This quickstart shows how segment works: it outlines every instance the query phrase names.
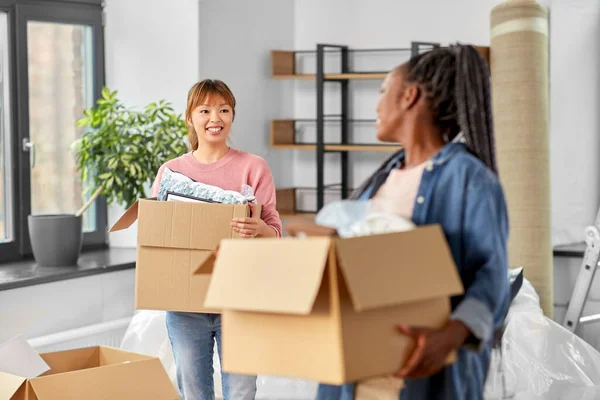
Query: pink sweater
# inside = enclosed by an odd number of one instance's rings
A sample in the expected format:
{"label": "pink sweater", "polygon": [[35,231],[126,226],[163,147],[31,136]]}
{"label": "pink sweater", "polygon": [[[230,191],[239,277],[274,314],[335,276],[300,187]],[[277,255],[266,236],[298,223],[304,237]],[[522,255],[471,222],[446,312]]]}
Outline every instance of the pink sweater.
{"label": "pink sweater", "polygon": [[276,199],[274,183],[271,172],[265,160],[258,156],[233,149],[230,149],[224,157],[215,163],[205,164],[198,162],[190,152],[167,162],[160,167],[152,188],[152,196],[157,196],[163,170],[167,167],[173,171],[183,174],[198,182],[219,187],[226,190],[241,191],[244,184],[252,187],[257,201],[262,207],[261,219],[269,226],[275,230],[280,238],[282,226],[279,214],[276,208]]}

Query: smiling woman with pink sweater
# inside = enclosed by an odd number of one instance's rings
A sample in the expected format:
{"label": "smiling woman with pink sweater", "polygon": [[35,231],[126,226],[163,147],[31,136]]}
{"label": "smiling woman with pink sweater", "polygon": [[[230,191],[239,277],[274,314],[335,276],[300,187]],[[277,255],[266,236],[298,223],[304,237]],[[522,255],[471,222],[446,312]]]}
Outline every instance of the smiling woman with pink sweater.
{"label": "smiling woman with pink sweater", "polygon": [[[161,165],[153,186],[153,196],[157,196],[162,175],[165,168],[185,175],[198,182],[240,192],[245,185],[252,187],[257,202],[262,205],[261,216],[256,216],[253,209],[252,217],[232,220],[233,229],[245,238],[281,236],[281,221],[276,208],[275,188],[271,172],[267,164],[261,157],[230,148],[226,142],[235,116],[235,97],[226,84],[218,80],[204,80],[194,85],[189,91],[185,116],[189,129],[189,139],[192,151]],[[215,341],[221,354],[221,319],[219,314],[167,312],[167,327],[177,369],[177,380],[179,389],[185,400],[214,400],[213,365],[213,350]],[[222,373],[223,396],[225,400],[253,400],[256,392],[256,377]]]}

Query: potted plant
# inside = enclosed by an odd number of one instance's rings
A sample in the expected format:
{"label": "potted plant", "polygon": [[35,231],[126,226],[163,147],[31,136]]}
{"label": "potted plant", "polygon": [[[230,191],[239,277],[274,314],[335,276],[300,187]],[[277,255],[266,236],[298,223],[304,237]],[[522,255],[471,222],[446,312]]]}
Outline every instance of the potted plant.
{"label": "potted plant", "polygon": [[46,215],[30,215],[28,221],[30,238],[34,257],[38,265],[75,265],[80,253],[82,242],[82,216],[99,196],[103,196],[108,204],[115,203],[128,207],[139,198],[146,197],[146,187],[163,163],[182,154],[188,150],[186,139],[187,128],[183,117],[175,112],[169,103],[164,101],[150,104],[141,111],[126,108],[117,97],[117,92],[104,88],[101,96],[96,105],[84,111],[85,116],[77,122],[77,126],[87,128],[82,137],[73,143],[77,169],[85,188],[84,195],[91,193],[90,197],[75,214]]}

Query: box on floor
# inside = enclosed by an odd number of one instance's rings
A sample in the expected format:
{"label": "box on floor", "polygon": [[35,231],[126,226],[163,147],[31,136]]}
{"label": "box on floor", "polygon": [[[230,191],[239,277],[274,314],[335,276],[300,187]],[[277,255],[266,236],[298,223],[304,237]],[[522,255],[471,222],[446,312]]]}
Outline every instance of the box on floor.
{"label": "box on floor", "polygon": [[[394,328],[398,324],[435,328],[444,326],[450,315],[450,296],[462,294],[463,288],[444,235],[439,226],[425,226],[406,232],[341,239],[328,230],[313,224],[306,238],[266,239],[249,241],[222,240],[217,257],[208,258],[203,268],[213,271],[205,306],[221,310],[223,317],[223,367],[226,372],[296,377],[325,383],[338,384],[392,374],[405,362],[414,345],[411,339],[400,335]],[[452,353],[447,362],[453,362],[456,355]]]}
{"label": "box on floor", "polygon": [[[233,231],[231,224],[232,218],[246,217],[250,215],[249,205],[169,201],[158,201],[154,199],[140,199],[133,204],[119,219],[109,231],[113,232],[129,228],[137,219],[138,223],[137,242],[135,304],[135,309],[159,310],[189,312],[215,312],[204,307],[204,301],[210,279],[210,274],[199,271],[199,268],[218,246],[222,239],[239,238],[239,234]],[[255,208],[259,214],[262,208],[258,204]]]}
{"label": "box on floor", "polygon": [[98,400],[102,399],[161,400],[178,400],[179,396],[158,358],[137,354],[102,346],[39,354],[20,336],[0,345],[0,398],[15,400]]}

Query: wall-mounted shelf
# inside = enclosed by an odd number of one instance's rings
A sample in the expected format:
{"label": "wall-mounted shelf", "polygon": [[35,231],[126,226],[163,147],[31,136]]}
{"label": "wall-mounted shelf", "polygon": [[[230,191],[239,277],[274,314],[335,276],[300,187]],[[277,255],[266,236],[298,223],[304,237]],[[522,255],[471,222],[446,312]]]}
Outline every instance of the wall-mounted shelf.
{"label": "wall-mounted shelf", "polygon": [[[348,153],[361,151],[378,152],[393,152],[402,148],[398,145],[371,143],[355,143],[350,138],[350,125],[357,121],[350,118],[349,89],[349,82],[353,80],[384,80],[391,66],[382,67],[377,71],[356,71],[351,66],[350,54],[359,53],[400,53],[406,56],[414,56],[423,51],[439,47],[438,43],[412,42],[410,48],[366,49],[349,49],[346,45],[324,44],[317,44],[315,50],[298,50],[294,51],[278,50],[271,51],[271,74],[274,79],[290,79],[315,80],[316,86],[316,136],[315,143],[299,143],[296,139],[296,120],[276,120],[271,122],[270,142],[272,148],[315,151],[316,157],[316,212],[324,206],[325,191],[329,186],[325,184],[325,155],[329,153],[338,153],[340,162],[340,175],[339,192],[342,198],[346,198],[350,192],[351,171]],[[331,115],[325,114],[325,85],[330,83],[340,85],[340,111],[335,120],[328,119]],[[302,53],[308,53],[315,56],[316,65],[314,71],[298,71],[296,67],[296,56]],[[340,138],[338,143],[325,143],[325,123],[338,122],[340,130]],[[277,198],[278,207],[283,198],[294,198],[294,206],[280,212],[283,216],[303,214],[297,210],[295,205],[296,191],[278,193]],[[328,54],[333,55],[338,59],[336,64],[327,63],[327,72],[325,58]],[[379,90],[374,86],[373,91]]]}
{"label": "wall-mounted shelf", "polygon": [[[323,66],[323,59],[326,54],[338,55],[347,60],[349,54],[367,54],[371,53],[380,54],[398,54],[413,55],[422,50],[440,47],[438,43],[412,42],[411,47],[401,48],[379,48],[351,49],[345,46],[322,44],[324,45],[317,45],[317,50],[271,50],[271,74],[273,79],[295,79],[314,80],[318,79],[318,73],[304,73],[297,70],[296,57],[300,55],[312,55],[317,57],[317,64]],[[370,71],[351,71],[347,62],[342,62],[341,68],[338,72],[323,71],[323,80],[328,81],[363,80],[384,80],[390,70]]]}
{"label": "wall-mounted shelf", "polygon": [[[410,48],[380,49],[351,49],[344,45],[326,44],[317,44],[315,50],[297,50],[293,51],[279,50],[271,50],[271,77],[277,79],[316,80],[316,116],[316,143],[299,143],[296,139],[296,123],[303,120],[272,120],[270,137],[271,147],[278,149],[309,150],[316,152],[316,189],[316,212],[324,206],[324,192],[329,186],[324,183],[324,167],[326,154],[334,152],[340,154],[340,192],[343,199],[349,194],[350,171],[349,164],[349,153],[361,151],[391,152],[400,150],[402,146],[373,143],[353,143],[350,137],[350,125],[358,120],[350,119],[349,90],[349,82],[353,80],[382,80],[387,76],[387,71],[357,71],[351,68],[350,54],[361,53],[402,53],[411,57],[432,49],[440,47],[440,43],[412,42]],[[325,113],[325,86],[328,82],[338,84],[340,89],[340,114],[334,116],[335,120],[327,119],[332,116]],[[281,201],[288,202],[288,209],[279,213],[285,216],[299,216],[306,217],[307,213],[296,210],[296,188],[282,192],[278,191],[277,197],[278,209]],[[315,56],[316,65],[314,71],[297,71],[296,56],[300,54],[309,54]],[[340,127],[340,143],[325,143],[325,123],[338,123]],[[337,71],[331,71],[333,64],[327,63],[327,72],[325,59],[326,55],[335,55],[339,60]],[[489,62],[489,47],[475,46],[485,60]]]}
{"label": "wall-mounted shelf", "polygon": [[[336,144],[325,144],[324,147],[326,152],[393,152],[401,149],[402,146],[369,144],[354,144],[350,145]],[[289,144],[287,145],[284,144],[280,145],[272,145],[273,148],[281,150],[309,150],[313,151],[316,150],[316,144]]]}
{"label": "wall-mounted shelf", "polygon": [[[316,73],[299,73],[296,68],[296,56],[299,54],[314,54],[319,57],[319,50],[292,51],[280,50],[273,50],[271,53],[271,74],[273,79],[290,79],[313,80],[318,79]],[[345,67],[343,70],[338,72],[324,72],[323,79],[327,81],[364,80],[384,80],[389,71],[350,71]],[[329,53],[350,53],[389,52],[400,52],[409,53],[414,50],[410,48],[378,49],[340,49],[333,45],[333,49],[327,49],[320,54]]]}
{"label": "wall-mounted shelf", "polygon": [[[325,80],[335,81],[340,80],[383,80],[387,76],[387,72],[374,72],[372,73],[356,73],[334,74],[325,74],[324,77]],[[293,79],[316,80],[316,75],[314,74],[274,74],[271,78],[278,79]]]}
{"label": "wall-mounted shelf", "polygon": [[[314,151],[318,148],[316,143],[304,143],[296,141],[296,123],[300,121],[309,121],[307,120],[271,120],[270,139],[270,147],[280,149],[309,150]],[[356,152],[360,151],[373,152],[393,152],[399,150],[401,146],[392,144],[374,143],[324,143],[324,149],[328,152]],[[374,120],[354,120],[360,122],[370,121],[374,123]],[[353,119],[347,122],[353,122]]]}
{"label": "wall-mounted shelf", "polygon": [[[304,210],[298,208],[299,198],[304,194],[312,193],[314,195],[317,189],[308,187],[292,187],[290,188],[284,188],[276,189],[277,206],[276,206],[282,220],[297,219],[302,219],[313,220],[317,214],[316,210]],[[329,192],[340,192],[339,185],[330,185],[325,190]]]}
{"label": "wall-mounted shelf", "polygon": [[316,213],[312,212],[297,212],[299,213],[288,214],[284,214],[280,213],[280,219],[283,220],[296,220],[300,219],[305,220],[314,220],[316,216]]}
{"label": "wall-mounted shelf", "polygon": [[276,196],[277,202],[276,207],[282,220],[297,219],[314,219],[315,212],[298,210],[297,207],[297,188],[287,188],[283,189],[276,189]]}
{"label": "wall-mounted shelf", "polygon": [[[273,79],[289,79],[312,80],[317,79],[317,74],[297,73],[296,68],[296,57],[298,54],[315,53],[317,52],[314,50],[296,51],[274,50],[271,53],[271,74]],[[323,80],[381,80],[386,78],[388,71],[376,71],[366,72],[324,73]],[[346,52],[388,52],[392,51],[401,52],[411,52],[413,56],[416,51],[422,51],[421,46],[437,47],[439,44],[429,43],[422,43],[414,42],[412,48],[384,49],[347,49]],[[490,59],[489,47],[483,46],[474,46],[488,63]],[[326,50],[325,53],[337,51]]]}
{"label": "wall-mounted shelf", "polygon": [[[349,153],[361,151],[390,152],[399,150],[401,146],[373,143],[354,143],[350,137],[350,126],[355,120],[350,119],[349,100],[349,82],[356,79],[369,80],[384,80],[388,71],[353,71],[350,66],[350,54],[375,52],[384,53],[402,53],[408,56],[413,56],[424,50],[439,47],[437,43],[413,42],[410,48],[382,49],[349,49],[347,45],[317,44],[316,50],[304,51],[295,51],[275,50],[271,51],[271,74],[274,79],[314,79],[316,83],[316,136],[315,143],[299,143],[296,139],[296,120],[276,120],[271,122],[271,144],[272,148],[316,151],[316,212],[321,209],[325,202],[325,191],[328,187],[324,181],[325,154],[337,152],[340,156],[340,193],[342,198],[346,198],[350,192],[350,176]],[[325,114],[325,93],[324,86],[328,83],[340,84],[340,110],[335,120],[326,119],[332,115]],[[315,73],[304,73],[296,69],[296,56],[300,53],[310,53],[316,57]],[[340,128],[340,138],[338,143],[325,143],[325,126],[326,122],[337,122]],[[332,71],[332,65],[328,64],[326,72],[325,57],[329,53],[339,58],[337,71]],[[294,205],[294,211],[279,212],[284,215],[294,215],[299,214]],[[278,194],[278,203],[281,201]]]}

